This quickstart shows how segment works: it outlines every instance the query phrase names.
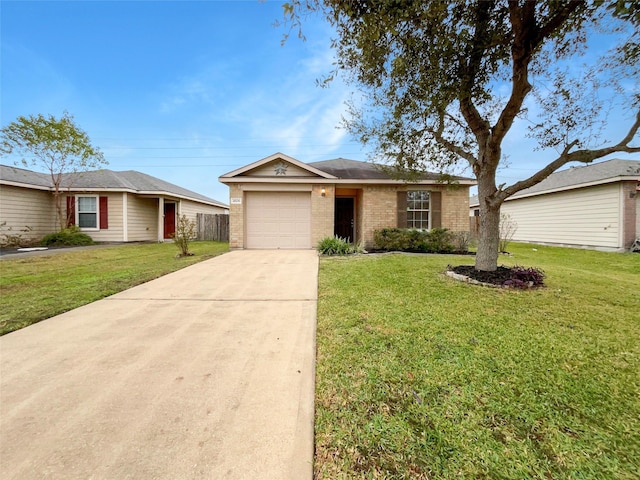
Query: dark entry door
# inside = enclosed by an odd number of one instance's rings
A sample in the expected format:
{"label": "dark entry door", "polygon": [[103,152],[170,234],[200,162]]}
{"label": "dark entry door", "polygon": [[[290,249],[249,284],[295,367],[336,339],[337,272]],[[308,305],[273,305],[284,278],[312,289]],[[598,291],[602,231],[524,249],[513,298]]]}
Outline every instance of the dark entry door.
{"label": "dark entry door", "polygon": [[176,223],[175,219],[175,215],[176,203],[164,203],[164,239],[171,239],[175,232],[175,227]]}
{"label": "dark entry door", "polygon": [[339,237],[343,238],[350,242],[354,242],[354,198],[336,198],[335,202],[334,234]]}

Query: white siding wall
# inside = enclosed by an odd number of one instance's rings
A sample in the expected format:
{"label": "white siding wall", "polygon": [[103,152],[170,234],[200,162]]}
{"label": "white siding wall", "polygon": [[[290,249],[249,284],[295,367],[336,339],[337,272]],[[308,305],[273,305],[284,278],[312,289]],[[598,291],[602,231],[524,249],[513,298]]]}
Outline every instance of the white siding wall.
{"label": "white siding wall", "polygon": [[158,214],[159,210],[157,198],[145,198],[130,194],[127,194],[128,234],[128,241],[157,241],[158,237]]}
{"label": "white siding wall", "polygon": [[[23,239],[31,241],[40,240],[44,235],[58,231],[53,196],[50,192],[46,191],[3,185],[0,189],[0,224],[7,222],[4,226],[0,227],[0,234],[21,235]],[[32,230],[28,232],[21,232],[29,226]]]}
{"label": "white siding wall", "polygon": [[501,212],[510,215],[517,224],[517,230],[512,240],[523,241],[599,248],[616,250],[622,248],[620,237],[621,220],[620,203],[621,190],[619,184],[612,184],[567,191],[508,201],[503,204]]}
{"label": "white siding wall", "polygon": [[185,214],[189,220],[196,221],[196,217],[197,213],[212,214],[226,214],[226,209],[219,207],[211,206],[187,200],[180,200],[179,213],[181,215]]}
{"label": "white siding wall", "polygon": [[122,193],[101,193],[96,195],[100,197],[108,196],[108,229],[106,229],[95,231],[90,231],[83,232],[88,234],[95,242],[120,242],[124,241],[123,228],[123,220]]}

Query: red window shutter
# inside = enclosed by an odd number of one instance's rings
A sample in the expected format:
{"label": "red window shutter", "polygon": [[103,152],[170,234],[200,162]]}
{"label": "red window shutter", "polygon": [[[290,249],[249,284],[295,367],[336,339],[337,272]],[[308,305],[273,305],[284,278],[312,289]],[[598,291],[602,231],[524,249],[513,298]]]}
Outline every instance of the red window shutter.
{"label": "red window shutter", "polygon": [[75,196],[66,196],[66,223],[67,227],[75,225]]}
{"label": "red window shutter", "polygon": [[108,197],[104,196],[99,196],[99,227],[101,229],[108,229]]}

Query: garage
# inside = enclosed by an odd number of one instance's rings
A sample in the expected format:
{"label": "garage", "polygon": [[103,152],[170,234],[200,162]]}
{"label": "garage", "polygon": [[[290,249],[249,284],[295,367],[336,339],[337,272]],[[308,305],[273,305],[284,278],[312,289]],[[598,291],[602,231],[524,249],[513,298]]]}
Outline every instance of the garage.
{"label": "garage", "polygon": [[245,192],[246,212],[246,248],[261,249],[306,249],[311,248],[311,192],[267,192],[257,191],[255,192]]}

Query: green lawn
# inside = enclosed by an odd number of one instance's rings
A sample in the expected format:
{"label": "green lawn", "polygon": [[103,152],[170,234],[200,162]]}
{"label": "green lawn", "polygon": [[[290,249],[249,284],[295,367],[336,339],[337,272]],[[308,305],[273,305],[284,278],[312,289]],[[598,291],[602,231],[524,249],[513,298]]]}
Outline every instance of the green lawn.
{"label": "green lawn", "polygon": [[46,256],[35,256],[25,259],[13,259],[9,256],[0,261],[0,335],[22,328],[31,324],[153,279],[168,273],[228,251],[228,244],[216,242],[194,242],[189,245],[194,256],[175,258],[179,251],[173,243],[123,245],[97,249],[73,251]]}
{"label": "green lawn", "polygon": [[473,264],[473,257],[397,255],[327,258],[321,260],[318,317],[318,349],[316,405],[316,479],[640,479],[640,256],[515,244],[509,245],[514,257],[500,257],[503,264],[541,267],[547,274],[546,289],[531,291],[509,291],[462,284],[442,275],[447,265]]}

